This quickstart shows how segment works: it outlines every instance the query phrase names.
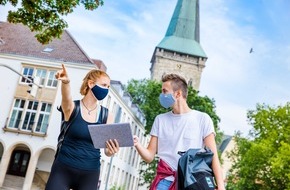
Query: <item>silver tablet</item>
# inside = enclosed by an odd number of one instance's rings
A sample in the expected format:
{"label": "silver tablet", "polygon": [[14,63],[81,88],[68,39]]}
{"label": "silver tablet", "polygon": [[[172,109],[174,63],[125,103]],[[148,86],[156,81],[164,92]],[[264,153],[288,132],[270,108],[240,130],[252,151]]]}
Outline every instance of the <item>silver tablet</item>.
{"label": "silver tablet", "polygon": [[95,148],[103,148],[107,147],[105,142],[111,139],[116,139],[118,142],[120,147],[130,147],[134,146],[133,137],[130,125],[130,123],[115,123],[111,124],[106,124],[88,125],[89,132]]}

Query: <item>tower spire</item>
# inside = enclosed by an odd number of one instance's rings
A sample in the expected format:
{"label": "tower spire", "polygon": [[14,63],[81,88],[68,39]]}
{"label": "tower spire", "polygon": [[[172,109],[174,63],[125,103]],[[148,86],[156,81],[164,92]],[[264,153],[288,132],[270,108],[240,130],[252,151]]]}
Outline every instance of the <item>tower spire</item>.
{"label": "tower spire", "polygon": [[204,51],[199,43],[200,39],[199,29],[199,0],[178,0],[178,1],[164,38],[157,46],[159,48],[170,50],[181,53],[189,54],[194,56],[207,57]]}
{"label": "tower spire", "polygon": [[169,73],[174,73],[182,75],[187,81],[190,86],[197,90],[199,89],[201,74],[206,62],[207,57],[199,42],[200,42],[199,9],[199,0],[178,0],[172,17],[166,32],[165,37],[161,41],[156,47],[151,60],[151,79],[157,80],[161,80],[163,75]]}

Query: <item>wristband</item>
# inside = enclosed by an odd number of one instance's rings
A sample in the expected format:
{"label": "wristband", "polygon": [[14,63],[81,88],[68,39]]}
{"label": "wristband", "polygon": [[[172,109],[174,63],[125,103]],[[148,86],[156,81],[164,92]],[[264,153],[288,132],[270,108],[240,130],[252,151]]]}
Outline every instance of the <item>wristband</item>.
{"label": "wristband", "polygon": [[68,79],[66,80],[62,80],[62,83],[65,84],[69,84],[70,82],[70,80]]}

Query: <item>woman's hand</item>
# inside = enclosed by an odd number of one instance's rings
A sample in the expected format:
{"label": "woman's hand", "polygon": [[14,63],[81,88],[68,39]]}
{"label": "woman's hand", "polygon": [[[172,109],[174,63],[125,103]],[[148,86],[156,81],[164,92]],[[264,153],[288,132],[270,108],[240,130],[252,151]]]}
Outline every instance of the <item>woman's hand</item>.
{"label": "woman's hand", "polygon": [[107,141],[106,142],[106,148],[105,153],[107,156],[111,156],[118,152],[119,150],[119,144],[117,140],[116,139],[112,140],[111,139]]}
{"label": "woman's hand", "polygon": [[63,63],[62,66],[62,70],[57,71],[57,73],[55,75],[56,79],[60,80],[63,82],[61,83],[67,84],[71,81],[70,80],[69,78],[65,67]]}

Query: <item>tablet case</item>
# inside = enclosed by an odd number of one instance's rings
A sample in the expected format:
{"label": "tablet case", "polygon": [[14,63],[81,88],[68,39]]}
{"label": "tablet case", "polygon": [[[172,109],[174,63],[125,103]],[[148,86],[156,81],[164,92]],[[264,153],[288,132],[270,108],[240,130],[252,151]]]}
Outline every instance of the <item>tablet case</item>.
{"label": "tablet case", "polygon": [[95,148],[100,149],[98,148],[103,148],[107,147],[105,142],[111,139],[115,139],[119,142],[119,147],[130,147],[134,146],[133,137],[130,125],[130,123],[115,123],[111,124],[106,124],[88,125],[89,132]]}

